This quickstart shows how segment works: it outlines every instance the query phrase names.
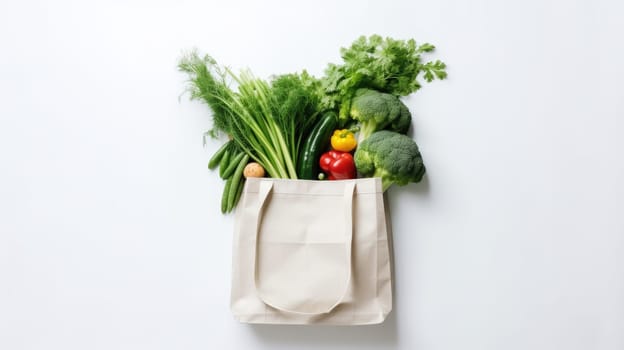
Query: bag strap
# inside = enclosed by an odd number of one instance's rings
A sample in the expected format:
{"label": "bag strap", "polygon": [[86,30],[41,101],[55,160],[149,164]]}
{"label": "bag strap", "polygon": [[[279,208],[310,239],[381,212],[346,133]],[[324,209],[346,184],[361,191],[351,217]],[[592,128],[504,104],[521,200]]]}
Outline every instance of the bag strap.
{"label": "bag strap", "polygon": [[[302,315],[315,315],[326,314],[330,312],[343,301],[349,291],[352,274],[352,252],[353,230],[353,199],[355,188],[355,181],[345,182],[345,187],[343,199],[344,209],[344,216],[346,244],[346,251],[348,276],[345,282],[344,291],[340,297],[327,309],[315,312],[303,312],[295,310],[291,310],[268,302],[258,293],[259,298],[266,304],[278,310],[290,313]],[[257,264],[260,228],[260,222],[268,195],[272,191],[273,185],[273,181],[260,181],[259,187],[257,207],[257,215],[254,216],[255,237],[256,241],[255,245],[254,256],[252,257],[254,274],[254,287],[258,292],[258,262]]]}

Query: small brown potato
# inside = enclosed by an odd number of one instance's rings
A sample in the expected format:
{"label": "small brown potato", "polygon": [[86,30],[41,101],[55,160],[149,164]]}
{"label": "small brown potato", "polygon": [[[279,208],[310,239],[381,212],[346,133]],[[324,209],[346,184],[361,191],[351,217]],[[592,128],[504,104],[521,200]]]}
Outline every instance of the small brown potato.
{"label": "small brown potato", "polygon": [[246,165],[244,169],[243,174],[245,178],[256,177],[264,177],[265,173],[265,171],[263,167],[258,163],[254,162],[251,162]]}

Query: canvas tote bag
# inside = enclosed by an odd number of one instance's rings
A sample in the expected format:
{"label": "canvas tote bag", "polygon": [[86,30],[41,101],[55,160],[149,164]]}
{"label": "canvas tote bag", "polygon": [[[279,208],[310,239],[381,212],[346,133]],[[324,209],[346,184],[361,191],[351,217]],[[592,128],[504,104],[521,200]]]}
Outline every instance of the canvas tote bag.
{"label": "canvas tote bag", "polygon": [[247,323],[356,325],[381,323],[392,308],[391,271],[387,227],[381,182],[379,178],[332,181],[317,181],[257,178],[248,178],[236,212],[234,228],[231,308],[235,319]]}

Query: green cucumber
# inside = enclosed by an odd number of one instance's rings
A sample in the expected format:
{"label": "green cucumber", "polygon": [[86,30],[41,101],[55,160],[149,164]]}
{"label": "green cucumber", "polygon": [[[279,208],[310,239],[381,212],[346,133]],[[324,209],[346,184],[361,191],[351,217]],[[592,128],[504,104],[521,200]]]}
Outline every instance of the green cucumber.
{"label": "green cucumber", "polygon": [[212,170],[212,169],[216,168],[219,164],[225,152],[228,148],[231,141],[227,141],[229,142],[224,143],[214,154],[211,158],[208,163],[208,168]]}
{"label": "green cucumber", "polygon": [[234,198],[233,205],[232,209],[231,207],[230,210],[230,211],[234,209],[236,206],[241,196],[242,192],[244,188],[245,180],[243,179],[242,178],[238,186],[238,189]]}
{"label": "green cucumber", "polygon": [[231,211],[235,206],[239,196],[237,193],[239,190],[239,185],[242,181],[244,169],[249,161],[249,156],[245,154],[243,158],[239,162],[237,167],[234,173],[230,179],[232,182],[229,189],[230,193],[229,193],[228,197],[227,212]]}
{"label": "green cucumber", "polygon": [[298,169],[298,178],[303,179],[312,180],[317,179],[319,168],[318,162],[321,155],[325,150],[330,142],[330,138],[337,125],[338,121],[335,112],[328,112],[316,124],[305,143],[300,158]]}
{"label": "green cucumber", "polygon": [[226,179],[232,176],[238,165],[245,155],[244,151],[237,154],[233,153],[232,154],[231,159],[229,163],[229,164],[225,170],[221,175],[222,179]]}
{"label": "green cucumber", "polygon": [[222,195],[221,202],[221,210],[224,215],[228,212],[227,208],[229,199],[228,198],[230,194],[230,189],[232,182],[232,178],[229,178],[225,183],[225,184]]}
{"label": "green cucumber", "polygon": [[222,178],[224,178],[223,174],[229,165],[231,157],[231,153],[232,153],[229,148],[224,152],[224,153],[220,161],[219,168],[219,173]]}

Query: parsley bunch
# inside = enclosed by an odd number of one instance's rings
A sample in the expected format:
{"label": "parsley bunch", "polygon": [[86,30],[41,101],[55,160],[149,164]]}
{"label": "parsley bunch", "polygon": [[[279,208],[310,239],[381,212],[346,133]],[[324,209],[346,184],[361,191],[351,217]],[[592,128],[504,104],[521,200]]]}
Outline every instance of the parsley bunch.
{"label": "parsley bunch", "polygon": [[329,64],[322,79],[322,87],[324,95],[322,105],[327,109],[339,110],[339,115],[342,120],[348,119],[350,103],[357,89],[366,88],[388,93],[397,96],[406,96],[420,89],[421,85],[418,79],[422,75],[426,82],[430,82],[436,79],[442,79],[446,78],[445,64],[439,60],[426,62],[421,61],[421,54],[432,52],[435,48],[432,44],[424,43],[419,45],[412,39],[406,41],[389,38],[383,38],[377,34],[369,37],[362,36],[353,42],[350,47],[341,49],[343,64]]}

